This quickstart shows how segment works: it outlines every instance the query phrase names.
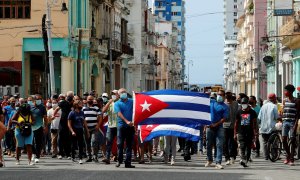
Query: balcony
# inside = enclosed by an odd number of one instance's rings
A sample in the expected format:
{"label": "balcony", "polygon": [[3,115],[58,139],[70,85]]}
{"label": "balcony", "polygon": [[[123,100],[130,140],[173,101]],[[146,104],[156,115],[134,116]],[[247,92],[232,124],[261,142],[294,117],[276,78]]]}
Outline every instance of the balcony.
{"label": "balcony", "polygon": [[229,52],[234,50],[234,47],[225,47],[224,49],[224,53],[229,53]]}
{"label": "balcony", "polygon": [[281,43],[285,46],[291,49],[295,49],[300,48],[300,43],[299,45],[300,37],[300,21],[296,20],[293,18],[292,18],[285,23],[285,24],[280,27],[280,36],[282,37],[281,39]]}
{"label": "balcony", "polygon": [[123,43],[122,48],[122,53],[130,56],[134,56],[134,49],[127,45],[124,45]]}

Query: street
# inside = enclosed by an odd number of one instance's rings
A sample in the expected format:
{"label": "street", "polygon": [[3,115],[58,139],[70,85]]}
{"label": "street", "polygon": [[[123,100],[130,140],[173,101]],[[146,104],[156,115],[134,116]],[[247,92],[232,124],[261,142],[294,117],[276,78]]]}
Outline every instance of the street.
{"label": "street", "polygon": [[135,169],[125,169],[123,164],[120,168],[115,168],[115,163],[108,165],[101,163],[91,163],[80,165],[65,159],[63,160],[53,159],[50,157],[41,158],[40,163],[33,166],[28,166],[25,158],[28,156],[22,155],[21,165],[19,166],[15,165],[15,160],[12,158],[6,158],[6,167],[0,169],[0,180],[9,179],[57,179],[61,180],[68,179],[99,179],[103,180],[110,179],[120,179],[124,180],[139,179],[161,179],[163,176],[163,179],[182,180],[182,179],[221,180],[228,179],[232,180],[236,179],[251,180],[283,180],[281,179],[294,180],[299,179],[300,162],[296,161],[296,167],[288,166],[283,164],[281,160],[274,163],[266,161],[261,158],[254,160],[247,169],[242,168],[237,161],[234,165],[224,166],[224,170],[218,170],[213,167],[209,168],[204,168],[205,160],[205,156],[193,155],[191,162],[185,162],[179,153],[175,166],[166,165],[161,162],[157,156],[151,164],[147,163],[142,165],[141,164],[133,163],[136,167]]}

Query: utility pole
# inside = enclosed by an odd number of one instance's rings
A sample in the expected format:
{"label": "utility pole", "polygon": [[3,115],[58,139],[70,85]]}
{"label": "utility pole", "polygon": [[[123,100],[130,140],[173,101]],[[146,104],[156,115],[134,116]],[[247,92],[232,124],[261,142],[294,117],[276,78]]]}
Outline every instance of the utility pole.
{"label": "utility pole", "polygon": [[110,64],[109,62],[110,68],[110,91],[112,91],[114,87],[113,84],[114,84],[113,77],[112,68],[113,70],[112,63],[112,38],[113,37],[109,38],[109,60]]}
{"label": "utility pole", "polygon": [[278,16],[276,16],[276,27],[275,25],[276,31],[276,54],[275,69],[275,91],[277,96],[279,96],[279,86],[278,88],[279,84],[279,32],[278,28],[279,22]]}
{"label": "utility pole", "polygon": [[51,8],[49,3],[48,0],[46,0],[47,10],[46,20],[47,28],[48,43],[49,59],[49,67],[50,77],[51,95],[55,94],[55,82],[54,65],[53,59],[52,46],[51,29]]}
{"label": "utility pole", "polygon": [[78,44],[77,65],[77,95],[80,96],[81,94],[81,53],[82,45],[81,47],[82,39],[82,29],[79,29],[79,35],[78,33],[79,39]]}
{"label": "utility pole", "polygon": [[260,90],[261,82],[260,84],[261,78],[261,68],[260,53],[260,38],[259,33],[260,35],[259,21],[258,23],[257,30],[258,42],[257,40],[258,44],[257,57],[258,68],[257,66],[257,99],[258,101],[261,97]]}

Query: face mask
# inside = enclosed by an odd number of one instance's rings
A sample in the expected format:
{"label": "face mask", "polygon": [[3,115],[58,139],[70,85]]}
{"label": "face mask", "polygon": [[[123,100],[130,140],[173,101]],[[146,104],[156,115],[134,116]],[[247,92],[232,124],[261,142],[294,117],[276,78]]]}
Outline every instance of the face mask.
{"label": "face mask", "polygon": [[50,108],[52,105],[51,103],[47,103],[46,106]]}
{"label": "face mask", "polygon": [[105,104],[108,100],[108,98],[107,97],[103,97],[103,101]]}
{"label": "face mask", "polygon": [[217,102],[223,102],[223,97],[219,95],[217,97]]}
{"label": "face mask", "polygon": [[290,92],[287,91],[284,93],[286,97],[289,97],[290,96]]}
{"label": "face mask", "polygon": [[242,104],[242,109],[244,110],[248,108],[248,104]]}
{"label": "face mask", "polygon": [[124,100],[127,99],[127,93],[122,93],[120,96],[120,98]]}
{"label": "face mask", "polygon": [[58,104],[52,104],[52,108],[55,109],[58,107]]}
{"label": "face mask", "polygon": [[116,95],[112,95],[112,100],[116,100],[117,99]]}
{"label": "face mask", "polygon": [[33,102],[32,101],[28,101],[27,103],[32,106],[33,106]]}
{"label": "face mask", "polygon": [[40,105],[41,104],[41,100],[36,100],[36,105]]}
{"label": "face mask", "polygon": [[14,108],[17,110],[20,108],[18,107]]}

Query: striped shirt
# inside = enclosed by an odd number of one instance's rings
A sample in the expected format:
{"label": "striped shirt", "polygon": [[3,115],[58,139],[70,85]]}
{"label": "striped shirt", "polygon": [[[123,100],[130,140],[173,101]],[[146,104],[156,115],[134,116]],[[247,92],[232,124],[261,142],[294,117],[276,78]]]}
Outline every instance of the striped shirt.
{"label": "striped shirt", "polygon": [[101,112],[99,108],[97,107],[85,107],[81,110],[84,112],[85,121],[87,122],[87,126],[89,130],[94,130],[96,127],[98,123],[97,119],[100,114],[101,116]]}
{"label": "striped shirt", "polygon": [[282,119],[285,121],[286,120],[292,120],[294,121],[296,117],[297,110],[296,109],[296,102],[294,98],[292,101],[290,101],[287,99],[284,100],[285,102],[283,109],[283,115]]}

